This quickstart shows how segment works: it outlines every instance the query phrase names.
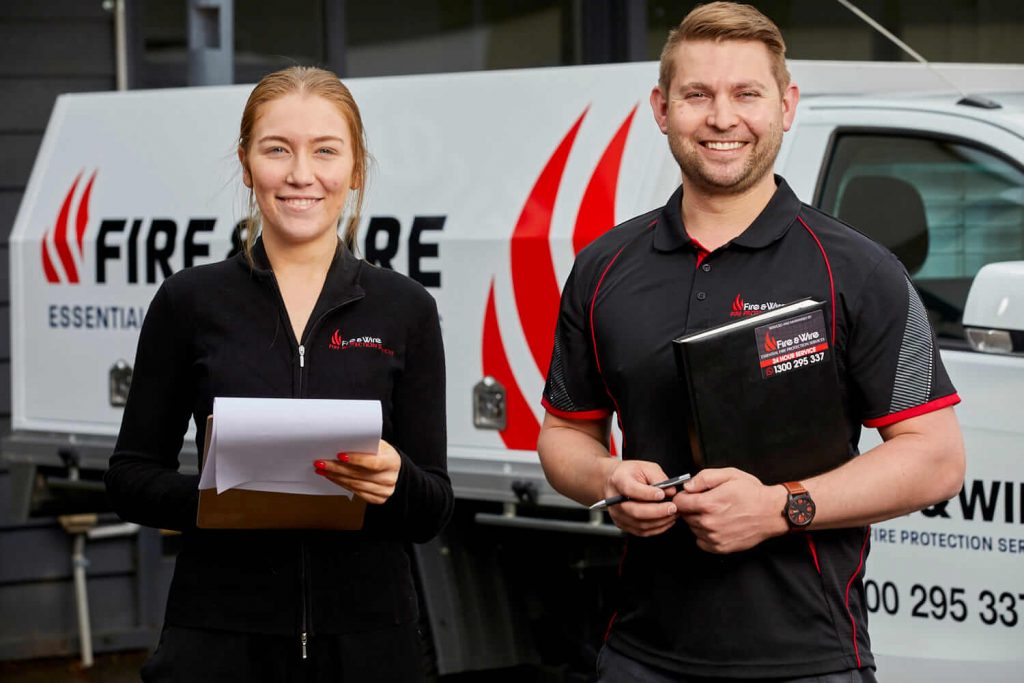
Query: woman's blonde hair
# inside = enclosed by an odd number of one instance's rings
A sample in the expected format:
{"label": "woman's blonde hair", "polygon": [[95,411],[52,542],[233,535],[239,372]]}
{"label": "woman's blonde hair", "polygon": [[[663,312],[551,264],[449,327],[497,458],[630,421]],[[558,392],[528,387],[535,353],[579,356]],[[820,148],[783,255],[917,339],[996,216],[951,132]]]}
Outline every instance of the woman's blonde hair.
{"label": "woman's blonde hair", "polygon": [[[350,91],[335,74],[327,70],[313,67],[294,66],[269,74],[260,80],[250,95],[243,110],[237,148],[243,153],[242,158],[247,160],[254,126],[263,105],[280,98],[294,93],[319,96],[335,105],[348,124],[354,161],[350,194],[346,205],[350,210],[341,241],[354,253],[356,246],[356,233],[359,224],[369,161],[364,129],[358,107]],[[252,263],[252,249],[260,229],[261,219],[254,195],[250,188],[248,203],[249,210],[246,222],[247,235],[243,247],[247,259]]]}

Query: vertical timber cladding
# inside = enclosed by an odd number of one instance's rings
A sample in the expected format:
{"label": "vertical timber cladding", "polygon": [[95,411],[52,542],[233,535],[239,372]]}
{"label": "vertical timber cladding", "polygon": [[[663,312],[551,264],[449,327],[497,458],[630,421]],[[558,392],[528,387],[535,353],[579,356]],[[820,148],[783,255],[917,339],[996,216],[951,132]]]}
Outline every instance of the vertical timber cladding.
{"label": "vertical timber cladding", "polygon": [[62,93],[110,90],[114,88],[114,47],[112,15],[103,9],[101,2],[81,2],[77,0],[49,0],[42,2],[27,0],[5,0],[0,22],[0,83],[4,93],[5,106],[0,108],[0,144],[5,151],[5,163],[0,166],[0,431],[8,431],[11,410],[10,355],[10,290],[8,238],[56,96]]}
{"label": "vertical timber cladding", "polygon": [[[10,430],[11,386],[9,237],[55,101],[61,93],[106,91],[114,89],[114,53],[113,18],[98,1],[62,0],[5,0],[0,15],[0,89],[4,94],[4,106],[0,108],[0,144],[5,151],[0,170],[0,434]],[[74,653],[77,628],[70,571],[69,538],[55,522],[42,519],[21,527],[15,524],[5,504],[0,514],[0,556],[20,558],[18,562],[6,562],[0,574],[0,613],[25,615],[16,628],[0,627],[0,660]],[[139,629],[130,607],[137,592],[133,575],[135,540],[126,539],[87,549],[95,578],[91,580],[94,631],[109,635],[114,647],[147,646],[152,637],[147,628]],[[10,502],[12,478],[0,460],[0,500]],[[98,650],[111,647],[98,640]]]}

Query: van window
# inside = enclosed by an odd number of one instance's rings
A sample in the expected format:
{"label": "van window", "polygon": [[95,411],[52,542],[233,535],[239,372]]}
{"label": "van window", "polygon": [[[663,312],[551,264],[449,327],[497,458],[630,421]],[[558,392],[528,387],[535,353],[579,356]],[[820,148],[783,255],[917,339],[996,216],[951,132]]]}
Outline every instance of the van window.
{"label": "van window", "polygon": [[972,278],[983,265],[997,261],[1024,260],[1024,170],[1004,157],[958,140],[909,136],[896,133],[855,133],[837,133],[818,195],[818,206],[891,249],[904,263],[920,293],[942,345],[966,348],[962,325],[962,313]]}

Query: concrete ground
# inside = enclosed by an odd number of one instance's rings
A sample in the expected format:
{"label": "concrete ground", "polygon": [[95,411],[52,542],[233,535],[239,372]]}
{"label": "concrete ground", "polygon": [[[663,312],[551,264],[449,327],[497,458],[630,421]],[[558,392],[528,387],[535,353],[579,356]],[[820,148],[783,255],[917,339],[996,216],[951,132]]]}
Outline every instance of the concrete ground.
{"label": "concrete ground", "polygon": [[0,662],[0,681],[7,683],[135,683],[139,681],[138,672],[148,653],[143,651],[102,654],[96,656],[94,666],[89,669],[83,669],[78,658],[53,658],[6,662]]}
{"label": "concrete ground", "polygon": [[[138,672],[148,653],[144,650],[96,655],[94,667],[84,670],[77,658],[56,658],[29,660],[14,662],[0,662],[0,680],[4,683],[139,683]],[[518,667],[510,669],[444,676],[439,683],[556,683],[567,680],[559,672],[545,671],[530,667]]]}

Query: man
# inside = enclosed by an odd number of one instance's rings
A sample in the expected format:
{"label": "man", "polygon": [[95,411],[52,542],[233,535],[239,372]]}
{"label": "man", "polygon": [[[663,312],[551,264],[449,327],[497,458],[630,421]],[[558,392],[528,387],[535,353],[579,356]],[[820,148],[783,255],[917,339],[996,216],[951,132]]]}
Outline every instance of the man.
{"label": "man", "polygon": [[[581,252],[565,287],[543,403],[547,412],[538,447],[546,474],[555,489],[584,504],[621,493],[631,500],[610,508],[611,518],[629,536],[620,575],[618,605],[598,664],[602,681],[776,680],[781,681],[875,681],[862,582],[871,523],[914,511],[957,494],[965,474],[962,440],[952,406],[959,400],[940,361],[922,304],[895,256],[845,225],[801,203],[772,169],[784,134],[793,124],[799,93],[785,68],[783,39],[773,23],[749,5],[717,2],[698,7],[671,33],[662,54],[660,80],[650,97],[655,119],[682,171],[682,185],[664,207],[626,222]],[[728,321],[736,296],[747,302],[782,304],[808,296],[824,301],[826,330],[836,357],[852,452],[862,425],[878,428],[885,442],[830,472],[785,485],[768,486],[739,469],[703,469],[681,489],[660,490],[651,484],[694,469],[684,422],[684,406],[671,349],[672,338]],[[783,514],[811,497],[817,509],[810,526],[794,527]],[[623,432],[623,460],[611,458],[607,448],[610,416],[614,411]]]}

